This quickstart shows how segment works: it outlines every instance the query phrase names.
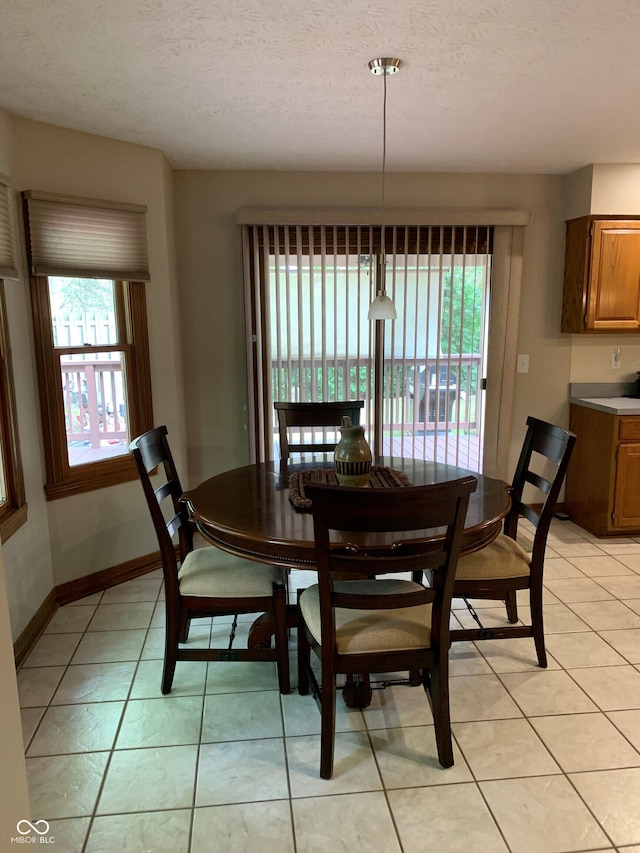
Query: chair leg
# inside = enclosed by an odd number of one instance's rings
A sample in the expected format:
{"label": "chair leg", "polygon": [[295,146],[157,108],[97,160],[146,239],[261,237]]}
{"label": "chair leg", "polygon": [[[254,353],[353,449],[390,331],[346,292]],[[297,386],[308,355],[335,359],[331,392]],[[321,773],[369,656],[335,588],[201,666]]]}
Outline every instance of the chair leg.
{"label": "chair leg", "polygon": [[445,768],[453,766],[454,762],[451,729],[448,678],[448,667],[436,666],[429,673],[425,674],[423,683],[430,700],[433,716],[439,763]]}
{"label": "chair leg", "polygon": [[531,620],[532,630],[539,665],[542,669],[547,667],[547,659],[545,647],[543,611],[543,594],[542,583],[538,584],[532,584],[530,591],[530,598]]}
{"label": "chair leg", "polygon": [[[299,695],[308,695],[309,691],[309,680],[306,668],[310,667],[310,657],[311,651],[309,642],[307,638],[303,620],[298,606],[297,648],[298,686],[298,691]],[[298,600],[302,591],[298,590]]]}
{"label": "chair leg", "polygon": [[286,606],[287,602],[286,585],[274,585],[273,594],[273,601],[275,628],[275,643],[279,688],[281,694],[288,694],[290,690],[287,615]]}
{"label": "chair leg", "polygon": [[516,592],[515,590],[511,590],[506,593],[505,603],[506,605],[507,616],[510,623],[515,623],[518,621]]}
{"label": "chair leg", "polygon": [[162,694],[168,694],[171,690],[176,667],[180,629],[178,622],[182,625],[184,613],[172,615],[167,612],[167,622],[165,632],[165,650],[161,689]]}
{"label": "chair leg", "polygon": [[178,640],[181,643],[185,643],[188,641],[188,637],[190,628],[191,618],[186,610],[181,612],[180,621],[179,633]]}
{"label": "chair leg", "polygon": [[331,673],[330,678],[323,670],[321,698],[321,753],[320,774],[321,778],[330,779],[333,774],[335,739],[336,691],[335,674]]}

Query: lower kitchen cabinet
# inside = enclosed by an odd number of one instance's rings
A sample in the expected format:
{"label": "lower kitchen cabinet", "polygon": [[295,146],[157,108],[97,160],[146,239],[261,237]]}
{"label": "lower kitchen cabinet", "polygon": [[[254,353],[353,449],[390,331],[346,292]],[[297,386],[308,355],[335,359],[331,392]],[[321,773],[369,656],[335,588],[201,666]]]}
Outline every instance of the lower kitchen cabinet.
{"label": "lower kitchen cabinet", "polygon": [[613,414],[571,403],[569,428],[578,436],[567,474],[565,489],[565,505],[570,519],[599,537],[622,535],[640,535],[640,416]]}

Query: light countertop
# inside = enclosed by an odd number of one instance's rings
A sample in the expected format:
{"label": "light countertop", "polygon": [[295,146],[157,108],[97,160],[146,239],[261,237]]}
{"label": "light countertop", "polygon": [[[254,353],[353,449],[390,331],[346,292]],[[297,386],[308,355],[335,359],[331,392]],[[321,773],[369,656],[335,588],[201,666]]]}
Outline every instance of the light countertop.
{"label": "light countertop", "polygon": [[640,398],[631,397],[627,396],[636,392],[636,381],[623,381],[612,383],[570,383],[569,388],[569,399],[570,403],[617,415],[640,415]]}
{"label": "light countertop", "polygon": [[570,397],[570,403],[579,405],[617,415],[640,415],[640,398],[616,397]]}

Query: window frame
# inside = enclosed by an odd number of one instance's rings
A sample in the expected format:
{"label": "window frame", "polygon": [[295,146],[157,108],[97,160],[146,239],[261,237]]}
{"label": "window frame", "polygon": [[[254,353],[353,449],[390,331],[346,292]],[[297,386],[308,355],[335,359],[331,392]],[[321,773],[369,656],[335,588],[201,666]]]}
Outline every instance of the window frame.
{"label": "window frame", "polygon": [[3,403],[0,407],[0,449],[4,471],[6,498],[0,505],[0,539],[4,544],[27,520],[27,503],[21,458],[11,351],[6,304],[4,279],[0,278],[0,399]]}
{"label": "window frame", "polygon": [[[128,451],[118,456],[73,466],[69,465],[59,352],[54,342],[48,280],[47,275],[30,275],[30,283],[34,328],[35,347],[45,459],[46,478],[45,489],[47,500],[54,500],[135,480],[138,476],[134,461]],[[131,438],[153,428],[152,394],[147,322],[145,282],[112,278],[115,284],[116,308],[120,330],[121,348],[124,358],[123,373],[125,377],[129,434]]]}

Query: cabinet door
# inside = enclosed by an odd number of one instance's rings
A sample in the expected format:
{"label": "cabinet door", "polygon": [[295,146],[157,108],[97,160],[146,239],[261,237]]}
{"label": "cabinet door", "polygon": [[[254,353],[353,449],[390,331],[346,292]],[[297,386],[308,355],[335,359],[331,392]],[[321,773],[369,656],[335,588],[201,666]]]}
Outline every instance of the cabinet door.
{"label": "cabinet door", "polygon": [[640,221],[598,220],[593,222],[592,249],[589,290],[587,308],[586,328],[600,331],[640,330]]}
{"label": "cabinet door", "polygon": [[613,528],[640,528],[640,444],[634,443],[620,443],[618,453]]}

